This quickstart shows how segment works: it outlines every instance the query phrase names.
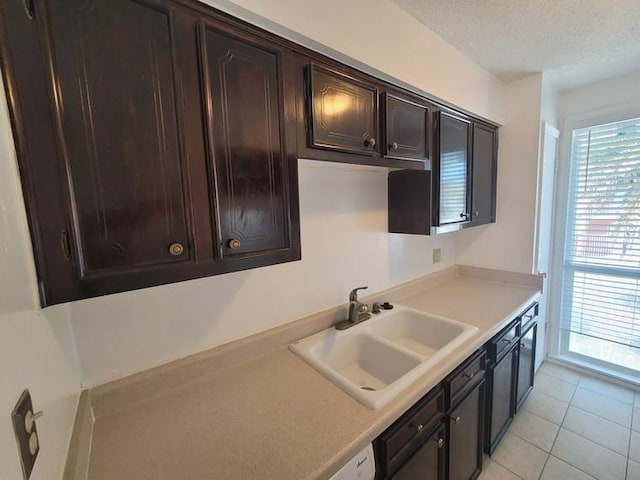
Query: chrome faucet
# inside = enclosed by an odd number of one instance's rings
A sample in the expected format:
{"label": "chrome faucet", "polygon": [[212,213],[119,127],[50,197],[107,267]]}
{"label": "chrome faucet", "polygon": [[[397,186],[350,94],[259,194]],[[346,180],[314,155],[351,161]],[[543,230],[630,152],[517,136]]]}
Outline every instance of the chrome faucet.
{"label": "chrome faucet", "polygon": [[343,330],[369,319],[371,316],[367,304],[359,301],[358,298],[357,291],[369,288],[366,286],[351,290],[349,296],[348,319],[340,322],[335,325],[335,328],[339,330]]}

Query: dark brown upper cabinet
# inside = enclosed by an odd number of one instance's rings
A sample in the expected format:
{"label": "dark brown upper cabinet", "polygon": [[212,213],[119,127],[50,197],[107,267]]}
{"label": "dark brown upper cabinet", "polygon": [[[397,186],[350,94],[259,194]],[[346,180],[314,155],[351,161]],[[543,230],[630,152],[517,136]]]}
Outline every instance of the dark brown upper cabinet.
{"label": "dark brown upper cabinet", "polygon": [[286,121],[283,85],[281,80],[284,58],[283,52],[274,46],[259,45],[250,40],[233,38],[203,24],[201,31],[205,77],[210,148],[215,164],[210,176],[217,198],[212,199],[217,205],[217,209],[212,209],[213,221],[218,221],[220,256],[225,261],[287,251],[291,245],[291,206],[289,200],[289,164],[295,164],[295,145],[291,146],[291,159],[287,156]]}
{"label": "dark brown upper cabinet", "polygon": [[189,227],[188,208],[189,199],[182,122],[182,95],[176,60],[175,28],[169,10],[161,6],[127,1],[64,1],[50,1],[50,40],[55,49],[53,60],[59,92],[65,108],[57,109],[62,157],[68,189],[68,201],[69,241],[80,279],[108,274],[123,275],[145,269],[158,269],[191,260],[193,240]]}
{"label": "dark brown upper cabinet", "polygon": [[27,16],[22,1],[9,0],[0,4],[2,63],[36,259],[42,306],[61,302],[300,259],[296,145],[296,91],[292,52],[276,43],[266,43],[263,35],[212,10],[165,0],[53,0],[39,3],[34,19]]}
{"label": "dark brown upper cabinet", "polygon": [[389,232],[427,235],[448,232],[495,221],[497,162],[497,128],[446,109],[435,112],[434,143],[431,176],[422,172],[409,170],[390,172],[388,182],[388,196]]}
{"label": "dark brown upper cabinet", "polygon": [[297,72],[299,89],[298,124],[298,158],[408,169],[425,169],[428,159],[429,146],[428,139],[428,115],[424,112],[430,102],[420,97],[387,91],[388,86],[382,82],[325,58],[309,61],[309,57],[300,55],[297,64]]}
{"label": "dark brown upper cabinet", "polygon": [[446,228],[452,226],[457,229],[456,225],[469,221],[470,161],[471,123],[468,119],[443,111],[438,112],[436,143],[437,157],[433,167],[435,190],[435,226]]}
{"label": "dark brown upper cabinet", "polygon": [[428,160],[429,154],[429,106],[425,103],[418,103],[391,93],[385,93],[385,115],[386,133],[384,145],[384,153],[386,157],[424,161]]}
{"label": "dark brown upper cabinet", "polygon": [[379,93],[377,87],[340,73],[311,64],[308,73],[309,78],[310,142],[313,147],[367,155],[379,155],[380,151],[378,100]]}
{"label": "dark brown upper cabinet", "polygon": [[497,163],[497,131],[494,127],[474,122],[473,127],[473,132],[471,202],[471,222],[475,225],[494,222],[496,217]]}

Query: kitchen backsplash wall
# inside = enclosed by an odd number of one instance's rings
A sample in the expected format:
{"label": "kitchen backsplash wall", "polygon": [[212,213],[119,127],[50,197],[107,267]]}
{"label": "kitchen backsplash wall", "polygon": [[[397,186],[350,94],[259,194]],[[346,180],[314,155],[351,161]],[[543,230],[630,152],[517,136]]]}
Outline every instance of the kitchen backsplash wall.
{"label": "kitchen backsplash wall", "polygon": [[[434,237],[387,234],[387,170],[381,168],[349,166],[300,159],[300,190],[302,261],[268,267],[76,302],[70,305],[71,319],[77,343],[85,386],[95,385],[274,327],[328,307],[346,303],[349,289],[368,284],[369,293],[386,289],[392,286],[452,265],[456,259],[452,234]],[[442,248],[442,262],[433,265],[432,248]]]}

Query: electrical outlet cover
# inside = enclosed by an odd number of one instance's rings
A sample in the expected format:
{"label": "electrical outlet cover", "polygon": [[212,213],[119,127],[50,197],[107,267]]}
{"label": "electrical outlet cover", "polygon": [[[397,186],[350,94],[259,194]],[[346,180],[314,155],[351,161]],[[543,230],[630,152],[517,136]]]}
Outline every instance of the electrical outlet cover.
{"label": "electrical outlet cover", "polygon": [[31,430],[27,432],[25,421],[28,412],[34,413],[31,398],[27,388],[21,395],[11,415],[13,424],[14,431],[19,449],[22,467],[25,480],[28,480],[30,476],[40,449],[39,442],[36,443],[32,440],[36,447],[32,455],[30,448],[30,438],[35,434],[37,440],[37,429],[34,421]]}
{"label": "electrical outlet cover", "polygon": [[441,255],[441,250],[440,248],[436,248],[434,249],[433,250],[433,263],[437,263],[441,261],[442,256]]}

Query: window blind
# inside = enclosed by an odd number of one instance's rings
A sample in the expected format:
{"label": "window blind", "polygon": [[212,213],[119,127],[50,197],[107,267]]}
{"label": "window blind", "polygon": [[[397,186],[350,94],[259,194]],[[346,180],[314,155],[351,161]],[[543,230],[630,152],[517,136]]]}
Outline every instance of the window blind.
{"label": "window blind", "polygon": [[458,151],[441,154],[440,193],[440,224],[459,222],[464,219],[460,217],[461,213],[466,213],[467,185],[467,165],[466,152],[462,151]]}
{"label": "window blind", "polygon": [[563,294],[561,328],[569,331],[635,347],[640,347],[640,118],[598,126],[574,130],[572,143],[566,242],[564,252]]}

